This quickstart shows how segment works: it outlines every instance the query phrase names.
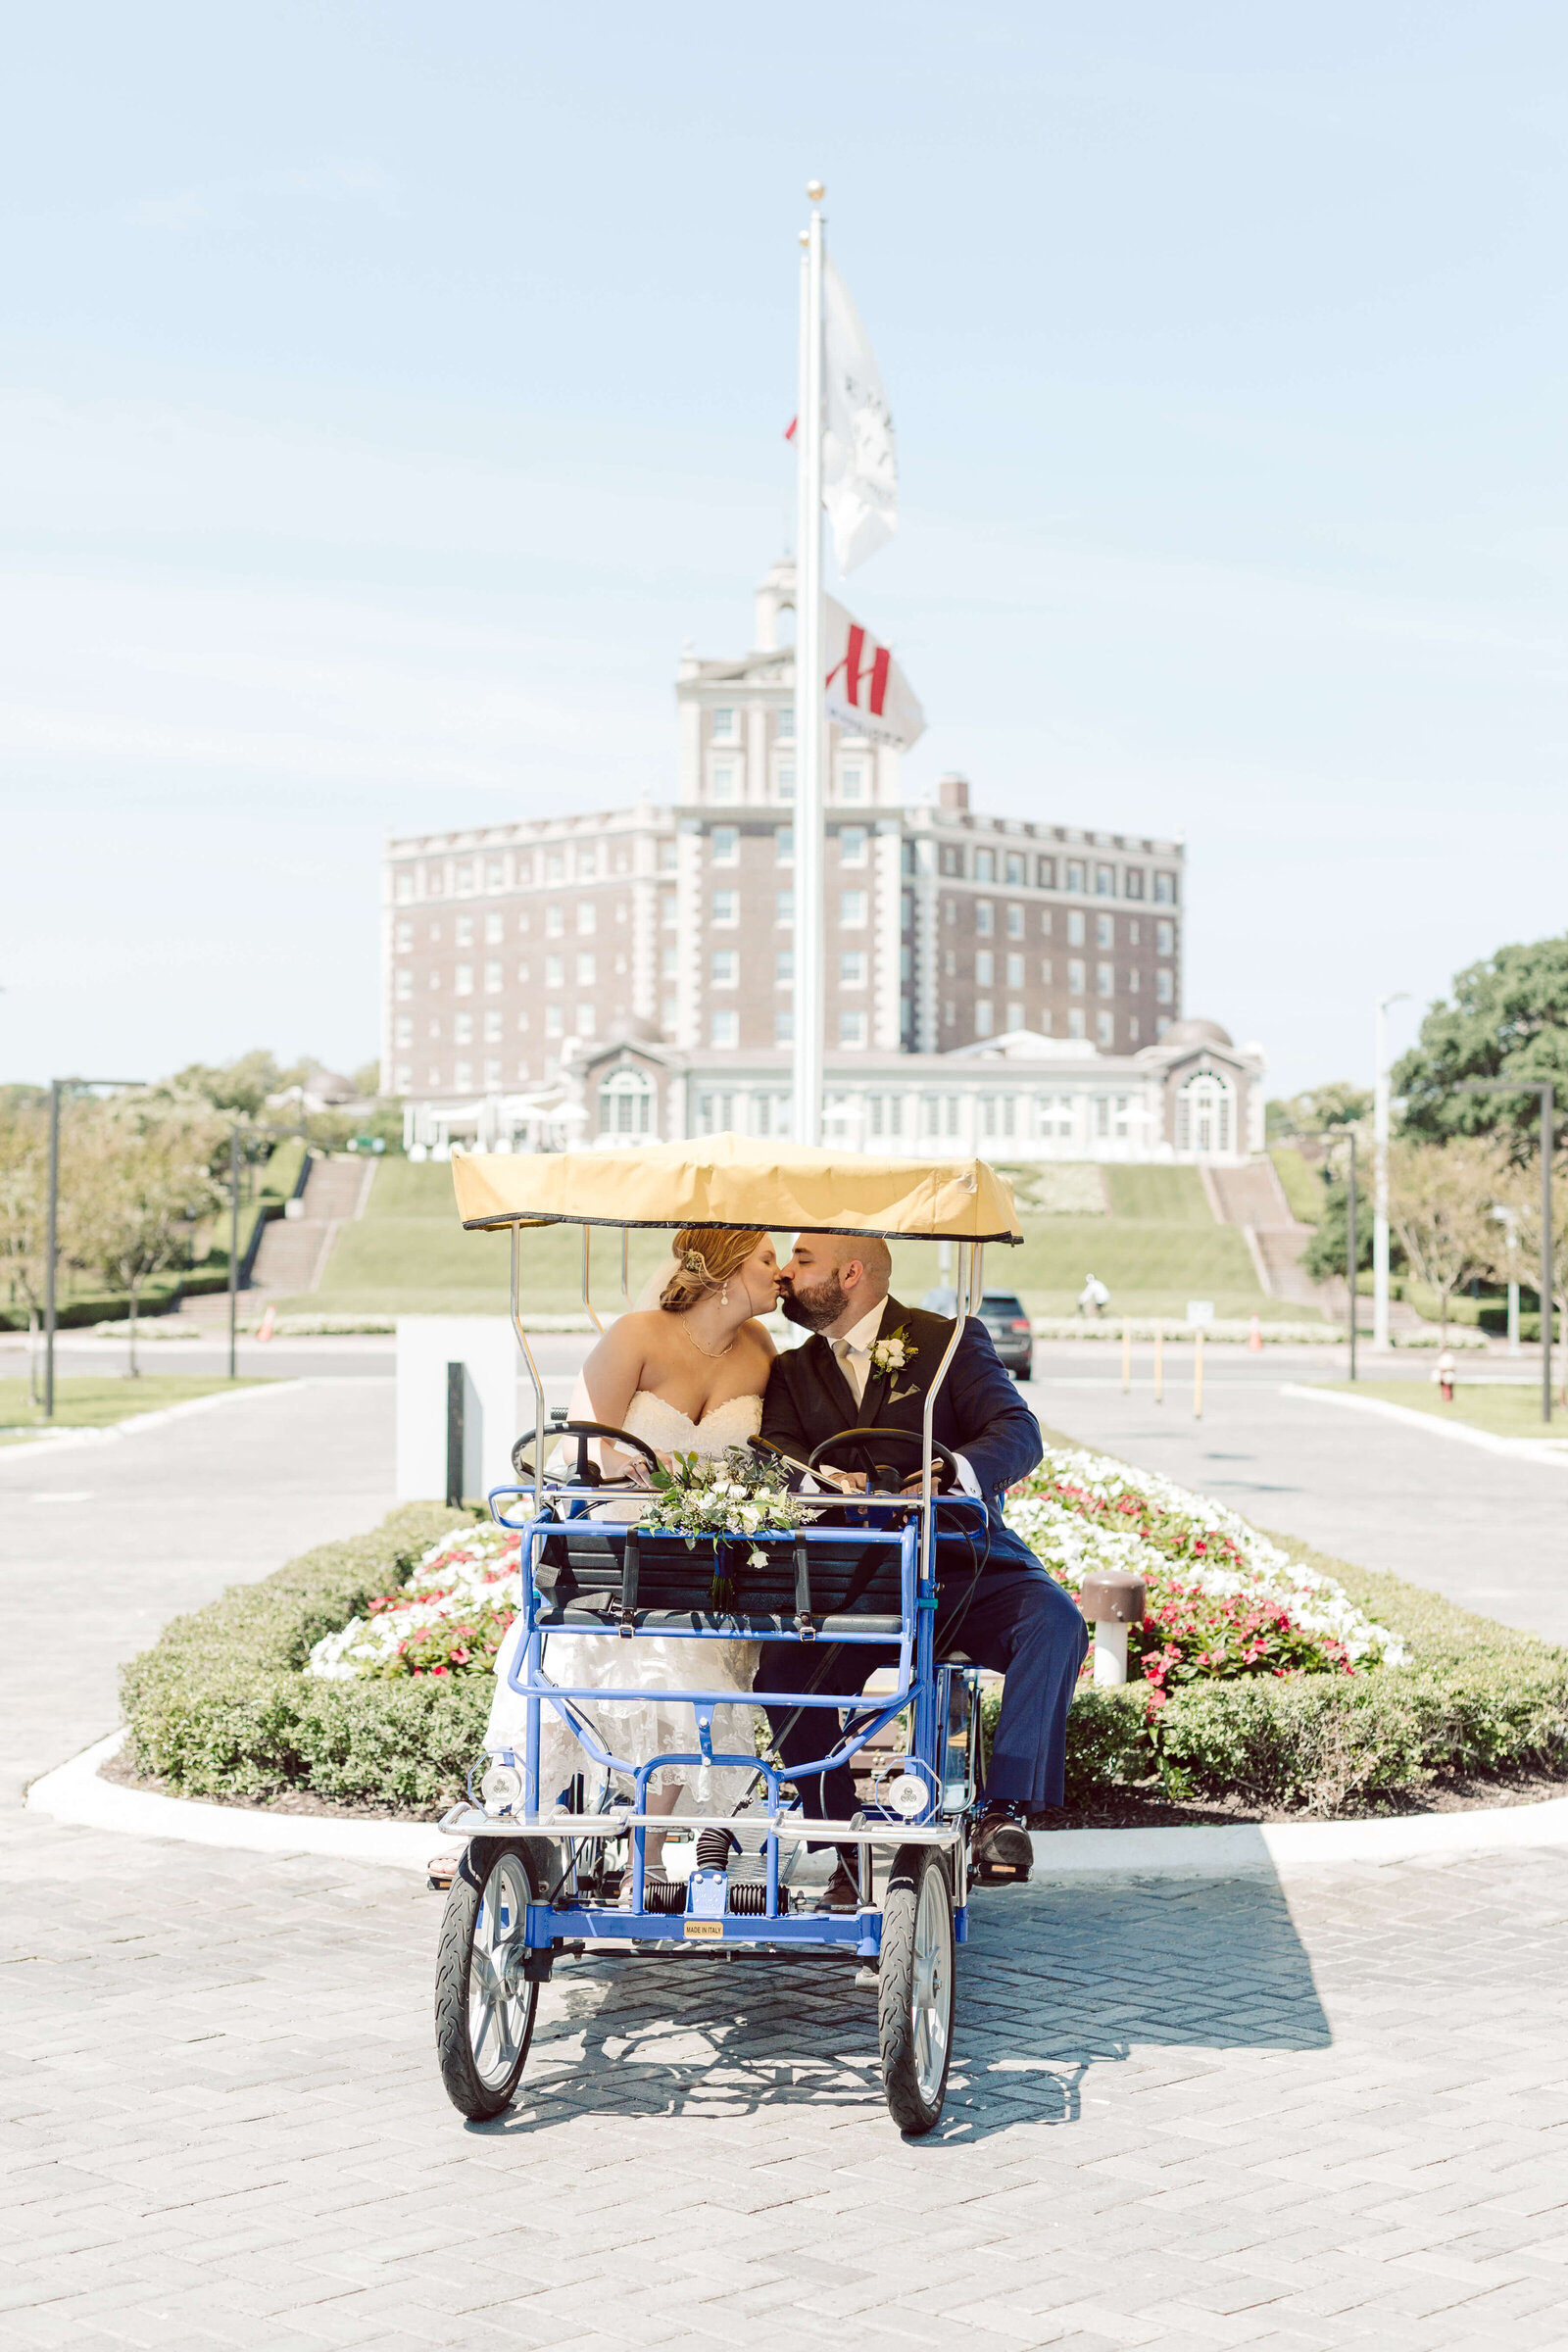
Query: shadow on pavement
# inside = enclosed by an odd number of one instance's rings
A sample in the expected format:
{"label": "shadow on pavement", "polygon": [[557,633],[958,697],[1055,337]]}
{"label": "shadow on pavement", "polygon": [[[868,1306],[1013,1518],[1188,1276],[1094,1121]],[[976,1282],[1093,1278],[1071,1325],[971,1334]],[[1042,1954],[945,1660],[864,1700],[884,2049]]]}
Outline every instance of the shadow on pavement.
{"label": "shadow on pavement", "polygon": [[[974,2140],[1014,2126],[1074,2124],[1095,2069],[1125,2063],[1133,2047],[1190,2053],[1172,2072],[1202,2071],[1202,2053],[1235,2049],[1318,2050],[1332,2039],[1310,1968],[1278,1882],[1264,1877],[978,1891],[971,1908],[969,1943],[959,1955],[954,2060],[946,2115],[925,2148]],[[855,1988],[846,1964],[760,1957],[724,1964],[698,1954],[689,1959],[598,1960],[564,1965],[542,2010],[515,2107],[476,2132],[528,2135],[583,2114],[719,2118],[796,2107],[881,2114],[874,1991]]]}

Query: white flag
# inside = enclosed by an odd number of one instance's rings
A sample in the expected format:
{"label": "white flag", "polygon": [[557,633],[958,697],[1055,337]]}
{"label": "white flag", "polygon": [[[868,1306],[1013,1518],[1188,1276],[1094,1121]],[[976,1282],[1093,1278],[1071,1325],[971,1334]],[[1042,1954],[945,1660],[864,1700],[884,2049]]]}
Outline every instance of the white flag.
{"label": "white flag", "polygon": [[897,463],[891,416],[876,362],[857,310],[830,258],[824,260],[823,503],[832,524],[836,561],[843,576],[893,537],[897,528]]}
{"label": "white flag", "polygon": [[826,716],[857,735],[906,751],[925,732],[923,711],[891,655],[834,599],[824,596],[825,704]]}

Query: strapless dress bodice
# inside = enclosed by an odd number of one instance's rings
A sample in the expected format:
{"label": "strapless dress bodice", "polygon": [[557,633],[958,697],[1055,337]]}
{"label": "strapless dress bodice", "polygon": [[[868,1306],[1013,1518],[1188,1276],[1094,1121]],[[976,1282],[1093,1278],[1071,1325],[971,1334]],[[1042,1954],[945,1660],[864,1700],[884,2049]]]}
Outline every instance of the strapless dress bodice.
{"label": "strapless dress bodice", "polygon": [[721,1457],[729,1447],[744,1446],[760,1431],[763,1401],[760,1396],[741,1395],[710,1408],[699,1423],[653,1392],[635,1392],[623,1423],[625,1430],[663,1453],[697,1454],[708,1459]]}

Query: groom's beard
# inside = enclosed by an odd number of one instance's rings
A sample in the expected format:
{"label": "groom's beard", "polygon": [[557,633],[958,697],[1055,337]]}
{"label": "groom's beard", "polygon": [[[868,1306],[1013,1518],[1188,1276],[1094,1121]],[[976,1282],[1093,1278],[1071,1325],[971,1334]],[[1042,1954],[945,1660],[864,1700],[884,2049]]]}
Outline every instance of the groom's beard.
{"label": "groom's beard", "polygon": [[848,1303],[837,1270],[814,1289],[801,1291],[791,1283],[784,1286],[781,1296],[781,1309],[786,1318],[814,1332],[819,1332],[838,1320]]}

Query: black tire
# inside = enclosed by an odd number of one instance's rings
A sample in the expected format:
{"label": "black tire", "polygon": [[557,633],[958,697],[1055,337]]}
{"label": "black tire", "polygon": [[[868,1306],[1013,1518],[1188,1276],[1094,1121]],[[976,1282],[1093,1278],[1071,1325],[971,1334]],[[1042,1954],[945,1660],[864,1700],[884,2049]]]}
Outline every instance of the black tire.
{"label": "black tire", "polygon": [[943,1857],[936,1849],[910,1845],[898,1849],[884,1895],[879,1980],[879,2034],[882,2077],[890,2115],[906,2135],[923,2135],[935,2128],[943,2109],[951,2060],[956,1960],[951,1888]]}
{"label": "black tire", "polygon": [[485,2120],[500,2114],[511,2102],[525,2062],[533,2030],[539,1987],[496,1968],[494,1954],[523,1939],[522,1907],[548,1893],[547,1849],[541,1840],[483,1838],[469,1842],[454,1878],[444,1912],[438,1947],[435,2011],[437,2052],[443,2082],[454,2105],[469,2120]]}

